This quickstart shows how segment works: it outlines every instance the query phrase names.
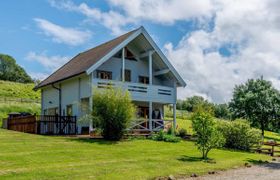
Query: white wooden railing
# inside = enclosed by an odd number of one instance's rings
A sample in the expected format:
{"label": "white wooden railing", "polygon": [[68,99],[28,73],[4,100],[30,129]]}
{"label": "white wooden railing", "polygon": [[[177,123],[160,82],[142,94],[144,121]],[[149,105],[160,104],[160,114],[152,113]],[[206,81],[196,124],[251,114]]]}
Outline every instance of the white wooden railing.
{"label": "white wooden railing", "polygon": [[[172,127],[172,124],[173,120],[154,119],[153,118],[150,122],[149,119],[138,119],[134,121],[133,121],[129,129],[127,130],[140,132],[142,131],[146,132],[147,131],[157,132],[158,131],[170,128]],[[150,128],[150,123],[152,123],[151,129]]]}
{"label": "white wooden railing", "polygon": [[93,79],[93,86],[99,88],[110,88],[108,87],[117,88],[121,88],[125,90],[128,90],[131,94],[132,100],[139,101],[149,101],[163,103],[169,103],[171,104],[176,102],[176,92],[175,88],[163,86],[153,85],[149,85],[138,83],[134,83],[117,81],[109,80]]}

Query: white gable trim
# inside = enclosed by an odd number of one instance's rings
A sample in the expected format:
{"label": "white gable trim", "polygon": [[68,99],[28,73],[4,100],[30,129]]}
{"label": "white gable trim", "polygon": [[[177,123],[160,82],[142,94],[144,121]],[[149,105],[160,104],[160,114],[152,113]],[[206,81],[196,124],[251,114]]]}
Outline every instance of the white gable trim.
{"label": "white gable trim", "polygon": [[171,71],[174,75],[180,84],[181,86],[185,87],[186,85],[185,81],[182,78],[176,70],[169,61],[160,49],[156,44],[151,37],[144,28],[140,28],[142,29],[142,32],[145,37],[155,50],[158,54],[160,57]]}
{"label": "white gable trim", "polygon": [[87,70],[86,73],[89,74],[91,73],[105,62],[110,59],[110,58],[124,47],[142,33],[155,50],[163,61],[171,71],[174,75],[176,79],[177,79],[181,86],[185,87],[186,85],[185,81],[182,78],[178,73],[176,70],[169,61],[156,44],[151,37],[143,27],[140,28],[132,34],[124,41],[117,46],[107,54],[103,57],[96,63]]}
{"label": "white gable trim", "polygon": [[88,74],[92,73],[95,69],[102,65],[102,64],[108,60],[119,51],[124,47],[130,42],[134,39],[139,35],[140,35],[141,31],[141,28],[139,29],[132,34],[124,41],[117,46],[107,54],[103,57],[96,63],[87,70],[86,73]]}

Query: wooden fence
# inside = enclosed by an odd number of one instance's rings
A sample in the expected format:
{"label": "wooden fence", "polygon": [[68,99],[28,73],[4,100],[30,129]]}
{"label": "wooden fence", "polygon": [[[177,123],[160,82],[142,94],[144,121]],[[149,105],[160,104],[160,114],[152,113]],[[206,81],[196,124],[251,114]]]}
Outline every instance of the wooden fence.
{"label": "wooden fence", "polygon": [[280,156],[280,150],[276,150],[276,147],[279,147],[280,149],[280,143],[274,142],[264,142],[263,145],[267,146],[265,147],[258,148],[257,147],[256,152],[266,154],[268,154],[272,156]]}
{"label": "wooden fence", "polygon": [[7,119],[7,129],[17,131],[23,132],[36,134],[37,133],[36,126],[36,117],[34,116],[25,116],[23,117],[15,117]]}
{"label": "wooden fence", "polygon": [[72,135],[77,133],[76,116],[68,116],[46,115],[42,115],[38,116],[33,115],[29,116],[23,116],[10,118],[6,119],[7,129],[17,131],[28,133],[38,134],[49,135]]}

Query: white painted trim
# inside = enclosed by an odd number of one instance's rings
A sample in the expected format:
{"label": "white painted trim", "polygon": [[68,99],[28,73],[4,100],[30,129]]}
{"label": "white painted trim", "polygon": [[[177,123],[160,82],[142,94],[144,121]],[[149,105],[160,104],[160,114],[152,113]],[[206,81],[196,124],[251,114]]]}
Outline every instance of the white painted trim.
{"label": "white painted trim", "polygon": [[140,28],[132,34],[125,40],[117,46],[107,54],[103,57],[96,63],[87,70],[86,73],[89,74],[91,73],[97,68],[112,57],[114,55],[124,47],[130,42],[134,39],[139,35],[141,34],[142,30],[142,28]]}
{"label": "white painted trim", "polygon": [[156,51],[161,58],[171,71],[174,75],[180,84],[181,86],[185,87],[186,85],[185,81],[182,78],[178,73],[176,70],[169,61],[160,49],[156,44],[151,37],[144,28],[141,28],[143,34],[148,41]]}
{"label": "white painted trim", "polygon": [[152,85],[153,75],[153,71],[152,73],[153,69],[152,66],[152,60],[153,62],[152,56],[153,52],[149,51],[149,84]]}
{"label": "white painted trim", "polygon": [[164,69],[154,72],[154,76],[156,76],[166,74],[171,71],[169,70],[171,69]]}
{"label": "white painted trim", "polygon": [[151,37],[143,27],[140,28],[132,34],[125,40],[117,46],[107,54],[103,57],[96,63],[87,70],[86,73],[89,74],[91,73],[97,68],[112,57],[115,54],[128,44],[130,42],[133,40],[142,33],[158,54],[160,57],[171,71],[174,75],[180,84],[181,86],[185,87],[186,85],[185,81],[182,78],[179,74],[166,57],[160,49],[156,44]]}
{"label": "white painted trim", "polygon": [[147,51],[145,52],[140,54],[139,57],[142,58],[149,56],[151,52],[152,54],[156,51],[152,50],[149,50],[151,51]]}
{"label": "white painted trim", "polygon": [[125,79],[125,48],[122,48],[122,80],[124,83]]}

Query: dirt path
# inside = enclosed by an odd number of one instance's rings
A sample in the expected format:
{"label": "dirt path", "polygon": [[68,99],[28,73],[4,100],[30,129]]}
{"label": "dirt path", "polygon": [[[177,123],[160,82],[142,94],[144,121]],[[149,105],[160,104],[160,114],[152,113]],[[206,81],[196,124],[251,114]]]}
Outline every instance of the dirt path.
{"label": "dirt path", "polygon": [[215,173],[217,174],[203,176],[194,178],[186,178],[189,180],[239,180],[280,180],[280,159],[277,160],[277,161],[265,164],[259,165],[255,165],[251,167],[228,170],[229,171],[222,171]]}

